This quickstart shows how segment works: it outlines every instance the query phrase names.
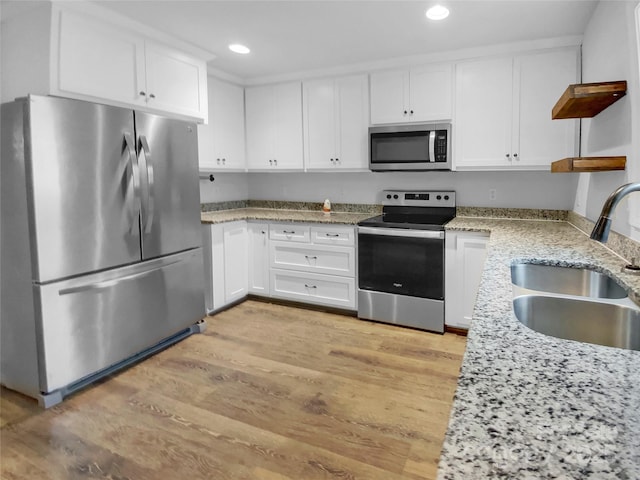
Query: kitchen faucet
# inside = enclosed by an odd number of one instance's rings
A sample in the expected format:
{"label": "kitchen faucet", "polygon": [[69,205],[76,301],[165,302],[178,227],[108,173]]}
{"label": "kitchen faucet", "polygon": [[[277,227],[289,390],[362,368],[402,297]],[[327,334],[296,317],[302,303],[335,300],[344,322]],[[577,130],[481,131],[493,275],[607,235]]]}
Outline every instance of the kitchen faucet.
{"label": "kitchen faucet", "polygon": [[591,233],[590,238],[603,243],[607,241],[611,226],[612,221],[611,217],[615,208],[621,199],[632,192],[640,191],[640,182],[636,182],[623,185],[618,188],[608,197],[603,206],[600,216]]}

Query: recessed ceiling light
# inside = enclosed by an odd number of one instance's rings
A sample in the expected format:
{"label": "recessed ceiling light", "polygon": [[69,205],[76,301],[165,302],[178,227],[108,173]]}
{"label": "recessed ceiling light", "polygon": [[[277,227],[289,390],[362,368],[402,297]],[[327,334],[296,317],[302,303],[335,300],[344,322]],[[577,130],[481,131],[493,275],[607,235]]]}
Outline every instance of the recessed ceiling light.
{"label": "recessed ceiling light", "polygon": [[435,5],[427,10],[426,15],[428,19],[435,20],[441,20],[446,18],[449,14],[449,10],[445,7],[441,5]]}
{"label": "recessed ceiling light", "polygon": [[250,53],[250,49],[247,47],[241,44],[229,44],[229,49],[234,52],[240,54],[246,54]]}

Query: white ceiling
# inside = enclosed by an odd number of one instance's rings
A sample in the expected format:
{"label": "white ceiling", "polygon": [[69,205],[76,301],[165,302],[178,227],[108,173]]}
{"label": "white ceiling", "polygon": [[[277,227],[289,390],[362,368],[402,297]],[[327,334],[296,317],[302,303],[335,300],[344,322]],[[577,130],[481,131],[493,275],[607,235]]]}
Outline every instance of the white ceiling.
{"label": "white ceiling", "polygon": [[[136,1],[100,0],[99,4],[200,47],[216,55],[210,66],[246,80],[312,70],[378,61],[392,58],[544,38],[579,35],[583,32],[598,1],[578,0],[514,0],[484,1],[441,0],[451,11],[449,18],[440,22],[429,21],[424,13],[436,0],[295,0],[230,1],[152,0]],[[228,43],[244,43],[252,49],[250,55],[240,56],[227,50]]]}

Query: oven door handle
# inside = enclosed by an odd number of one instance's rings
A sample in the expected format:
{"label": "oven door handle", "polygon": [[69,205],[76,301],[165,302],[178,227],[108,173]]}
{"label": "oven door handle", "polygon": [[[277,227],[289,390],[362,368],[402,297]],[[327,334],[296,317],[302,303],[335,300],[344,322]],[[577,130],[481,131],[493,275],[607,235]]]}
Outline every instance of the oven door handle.
{"label": "oven door handle", "polygon": [[444,231],[420,230],[399,229],[393,228],[358,227],[358,234],[365,234],[385,236],[434,239],[444,239]]}

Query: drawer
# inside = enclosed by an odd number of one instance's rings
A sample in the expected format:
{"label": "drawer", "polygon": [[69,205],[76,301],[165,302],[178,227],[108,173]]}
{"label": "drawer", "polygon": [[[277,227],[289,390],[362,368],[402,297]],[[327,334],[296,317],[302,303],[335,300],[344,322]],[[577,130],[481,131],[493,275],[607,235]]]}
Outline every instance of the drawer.
{"label": "drawer", "polygon": [[278,268],[354,277],[355,273],[355,251],[353,247],[348,247],[325,245],[306,245],[277,241],[273,241],[270,248],[270,264],[272,268]]}
{"label": "drawer", "polygon": [[311,242],[318,244],[325,244],[338,245],[351,246],[355,245],[355,229],[351,226],[311,226]]}
{"label": "drawer", "polygon": [[272,240],[278,240],[291,242],[308,243],[310,242],[310,227],[306,225],[287,224],[283,225],[279,224],[271,224],[269,227],[269,238]]}
{"label": "drawer", "polygon": [[355,279],[346,277],[337,277],[319,274],[299,272],[276,269],[272,269],[270,281],[272,297],[309,303],[331,306],[353,310],[355,309]]}

